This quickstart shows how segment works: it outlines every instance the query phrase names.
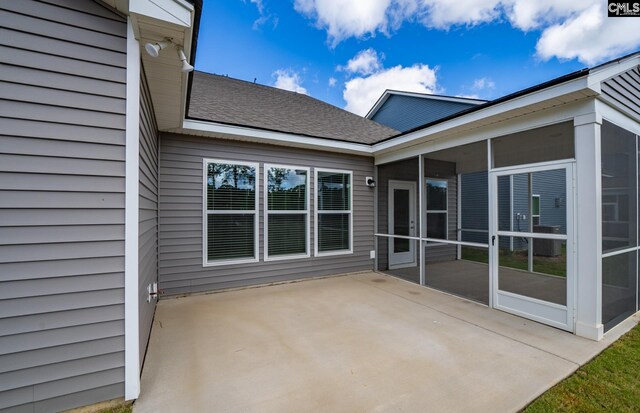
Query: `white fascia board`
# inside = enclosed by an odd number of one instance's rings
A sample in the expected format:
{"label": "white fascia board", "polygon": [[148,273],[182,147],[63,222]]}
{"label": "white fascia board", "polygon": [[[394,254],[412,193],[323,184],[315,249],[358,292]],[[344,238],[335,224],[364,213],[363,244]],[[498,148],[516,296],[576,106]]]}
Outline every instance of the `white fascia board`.
{"label": "white fascia board", "polygon": [[390,95],[396,95],[428,99],[460,103],[475,104],[482,104],[487,102],[486,100],[467,98],[448,96],[439,95],[423,93],[410,92],[394,90],[389,90],[386,92]]}
{"label": "white fascia board", "polygon": [[639,122],[618,109],[611,106],[605,102],[598,99],[595,103],[596,111],[602,118],[623,128],[637,135],[640,135],[640,124]]}
{"label": "white fascia board", "polygon": [[609,63],[599,68],[592,69],[588,77],[588,84],[590,88],[597,89],[599,92],[600,83],[610,78],[632,69],[640,64],[640,54],[636,54],[634,55],[622,60]]}
{"label": "white fascia board", "polygon": [[416,142],[414,144],[375,153],[375,164],[379,165],[404,159],[415,156],[420,153],[424,154],[507,135],[549,125],[572,120],[576,117],[594,114],[594,98],[578,102],[568,103],[560,107],[553,107],[523,116],[516,117],[491,124],[448,133],[434,136],[432,140]]}
{"label": "white fascia board", "polygon": [[191,4],[183,0],[129,0],[129,13],[147,17],[163,21],[184,27],[191,27],[192,23],[192,14],[194,10]]}
{"label": "white fascia board", "polygon": [[377,101],[374,105],[365,116],[366,119],[371,119],[377,112],[380,108],[385,103],[389,96],[389,90],[385,90],[385,91],[382,95]]}
{"label": "white fascia board", "polygon": [[475,104],[476,105],[486,103],[486,100],[475,99],[456,97],[449,96],[433,95],[423,93],[419,93],[387,89],[365,116],[365,118],[370,119],[378,112],[391,95],[396,95],[443,101],[471,104]]}
{"label": "white fascia board", "polygon": [[437,133],[442,132],[494,116],[502,114],[509,111],[551,100],[555,98],[584,90],[595,96],[599,92],[588,87],[588,79],[586,75],[585,76],[548,88],[535,92],[492,106],[473,112],[427,128],[419,130],[373,145],[373,153],[376,154],[403,145],[411,144],[415,141]]}
{"label": "white fascia board", "polygon": [[232,135],[234,139],[278,145],[290,146],[335,152],[347,153],[368,156],[372,156],[372,148],[370,145],[311,137],[281,132],[270,131],[241,126],[227,125],[213,122],[185,119],[181,130],[175,132],[179,133],[197,135],[207,135],[214,137],[225,138],[219,135]]}
{"label": "white fascia board", "polygon": [[124,292],[125,328],[125,400],[132,400],[137,398],[140,392],[139,324],[139,275],[138,271],[139,215],[139,158],[140,82],[141,66],[139,42],[135,38],[130,17],[127,26],[126,110],[125,183],[125,288]]}

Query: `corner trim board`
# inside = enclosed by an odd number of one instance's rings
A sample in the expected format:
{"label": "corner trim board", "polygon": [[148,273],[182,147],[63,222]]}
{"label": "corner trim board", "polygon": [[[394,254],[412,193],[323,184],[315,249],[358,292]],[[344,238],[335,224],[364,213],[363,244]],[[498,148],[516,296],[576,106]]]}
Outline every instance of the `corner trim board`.
{"label": "corner trim board", "polygon": [[127,21],[127,58],[126,81],[126,104],[125,195],[125,292],[125,400],[134,400],[140,395],[139,319],[138,263],[139,209],[139,140],[140,106],[140,81],[141,69],[139,44],[135,37],[131,17]]}

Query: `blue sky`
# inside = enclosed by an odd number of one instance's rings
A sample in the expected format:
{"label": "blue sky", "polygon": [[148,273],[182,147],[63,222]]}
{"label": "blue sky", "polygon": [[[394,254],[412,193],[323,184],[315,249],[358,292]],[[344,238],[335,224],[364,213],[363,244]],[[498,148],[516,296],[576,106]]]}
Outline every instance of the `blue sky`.
{"label": "blue sky", "polygon": [[632,18],[608,18],[602,0],[444,0],[204,0],[195,69],[260,83],[303,93],[363,115],[387,87],[411,91],[492,99],[556,77],[636,50],[640,44],[639,20]]}

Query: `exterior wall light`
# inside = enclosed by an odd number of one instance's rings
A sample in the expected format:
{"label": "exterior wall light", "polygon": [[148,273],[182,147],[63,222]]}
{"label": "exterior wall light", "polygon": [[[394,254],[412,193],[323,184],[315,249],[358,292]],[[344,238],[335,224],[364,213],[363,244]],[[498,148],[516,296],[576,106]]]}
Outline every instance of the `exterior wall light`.
{"label": "exterior wall light", "polygon": [[152,57],[158,57],[160,51],[164,49],[172,44],[172,42],[168,40],[164,40],[166,41],[163,41],[152,43],[151,42],[146,44],[145,47],[146,52]]}
{"label": "exterior wall light", "polygon": [[150,56],[155,58],[159,56],[160,52],[164,49],[170,46],[175,46],[177,53],[178,57],[182,64],[181,71],[186,73],[194,70],[194,67],[188,63],[186,56],[185,56],[183,48],[179,46],[174,43],[169,39],[165,39],[164,41],[154,42],[150,42],[145,44],[145,50]]}
{"label": "exterior wall light", "polygon": [[182,48],[178,46],[177,50],[178,56],[182,63],[182,66],[181,71],[186,73],[194,70],[194,67],[187,62],[187,59]]}

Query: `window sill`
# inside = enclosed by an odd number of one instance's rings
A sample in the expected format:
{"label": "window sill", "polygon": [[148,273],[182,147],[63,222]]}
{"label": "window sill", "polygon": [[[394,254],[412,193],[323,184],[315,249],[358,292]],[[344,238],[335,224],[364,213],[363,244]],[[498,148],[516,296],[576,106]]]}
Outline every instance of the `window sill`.
{"label": "window sill", "polygon": [[207,267],[224,266],[240,264],[255,263],[259,262],[258,258],[252,258],[248,259],[244,259],[230,260],[219,261],[203,262],[203,267]]}
{"label": "window sill", "polygon": [[353,250],[337,250],[337,251],[317,252],[315,253],[315,257],[325,257],[329,256],[346,255],[353,254]]}
{"label": "window sill", "polygon": [[265,256],[264,259],[265,262],[276,261],[295,260],[299,259],[310,258],[310,254],[297,254],[295,255],[285,255],[277,256],[279,255],[273,256]]}

